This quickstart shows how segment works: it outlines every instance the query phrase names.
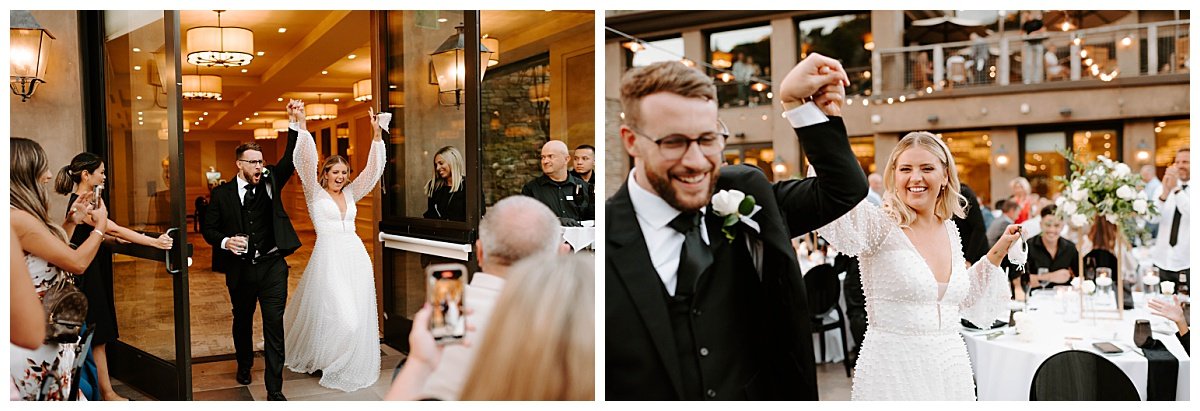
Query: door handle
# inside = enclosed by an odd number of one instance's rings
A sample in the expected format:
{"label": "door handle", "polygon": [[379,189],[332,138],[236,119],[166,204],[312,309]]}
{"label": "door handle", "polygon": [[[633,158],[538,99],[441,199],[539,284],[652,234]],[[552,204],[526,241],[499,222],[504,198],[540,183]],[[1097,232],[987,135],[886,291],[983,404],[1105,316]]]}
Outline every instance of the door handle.
{"label": "door handle", "polygon": [[[179,274],[181,270],[172,268],[172,260],[171,251],[177,247],[172,247],[171,249],[165,250],[166,255],[164,260],[166,267],[166,271],[170,274],[175,275]],[[173,238],[175,237],[170,234],[180,229],[176,227],[172,227],[167,230],[165,233]]]}

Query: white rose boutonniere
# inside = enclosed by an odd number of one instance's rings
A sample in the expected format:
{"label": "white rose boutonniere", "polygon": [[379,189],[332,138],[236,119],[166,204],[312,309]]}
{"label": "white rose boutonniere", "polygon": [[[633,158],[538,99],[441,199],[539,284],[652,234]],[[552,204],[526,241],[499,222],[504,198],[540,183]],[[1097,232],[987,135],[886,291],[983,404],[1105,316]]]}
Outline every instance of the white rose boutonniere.
{"label": "white rose boutonniere", "polygon": [[270,173],[270,169],[264,167],[262,174],[262,177],[265,178],[269,177]]}
{"label": "white rose boutonniere", "polygon": [[732,241],[735,237],[731,228],[740,221],[753,229],[757,232],[761,231],[757,222],[750,218],[763,208],[757,205],[753,196],[749,196],[738,190],[721,190],[713,196],[711,203],[714,212],[719,216],[723,217],[722,230],[728,240]]}

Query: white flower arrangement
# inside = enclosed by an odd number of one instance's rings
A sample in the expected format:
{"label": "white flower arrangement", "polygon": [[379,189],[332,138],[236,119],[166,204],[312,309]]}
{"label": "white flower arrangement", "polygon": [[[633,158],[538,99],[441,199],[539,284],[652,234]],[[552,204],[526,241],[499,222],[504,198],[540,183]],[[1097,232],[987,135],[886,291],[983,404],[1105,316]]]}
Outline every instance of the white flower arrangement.
{"label": "white flower arrangement", "polygon": [[1140,225],[1132,223],[1135,218],[1147,218],[1158,212],[1152,202],[1148,201],[1145,194],[1137,189],[1140,179],[1139,175],[1132,173],[1128,165],[1114,161],[1102,155],[1097,157],[1095,161],[1084,163],[1075,158],[1069,149],[1062,153],[1070,164],[1070,175],[1066,177],[1056,177],[1064,186],[1063,198],[1058,203],[1058,214],[1073,226],[1080,227],[1099,217],[1119,226],[1129,235],[1138,235],[1142,230]]}

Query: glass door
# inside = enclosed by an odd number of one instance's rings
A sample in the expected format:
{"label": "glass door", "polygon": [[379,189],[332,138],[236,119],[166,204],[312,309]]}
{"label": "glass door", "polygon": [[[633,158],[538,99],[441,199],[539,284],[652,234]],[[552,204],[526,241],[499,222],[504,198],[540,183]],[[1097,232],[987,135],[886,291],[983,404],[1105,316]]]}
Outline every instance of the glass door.
{"label": "glass door", "polygon": [[159,400],[191,400],[191,360],[187,278],[191,246],[187,243],[181,111],[179,64],[180,48],[178,11],[86,11],[80,13],[87,31],[83,36],[89,43],[83,47],[100,51],[84,55],[91,67],[103,67],[85,75],[85,94],[102,95],[104,100],[89,99],[87,112],[89,148],[104,155],[108,169],[107,199],[112,221],[155,237],[165,232],[175,237],[175,248],[167,251],[131,244],[111,246],[114,305],[120,336],[107,347],[111,376]]}

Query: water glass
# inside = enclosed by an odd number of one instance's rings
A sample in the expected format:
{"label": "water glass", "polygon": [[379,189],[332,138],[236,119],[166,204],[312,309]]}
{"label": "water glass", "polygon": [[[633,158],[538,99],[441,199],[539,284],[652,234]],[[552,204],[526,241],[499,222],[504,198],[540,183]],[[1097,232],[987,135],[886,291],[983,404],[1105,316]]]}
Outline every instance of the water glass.
{"label": "water glass", "polygon": [[235,254],[240,255],[246,253],[248,249],[248,244],[249,238],[248,234],[242,233],[237,233],[230,238],[238,238],[242,240],[242,246],[236,247],[232,250]]}

